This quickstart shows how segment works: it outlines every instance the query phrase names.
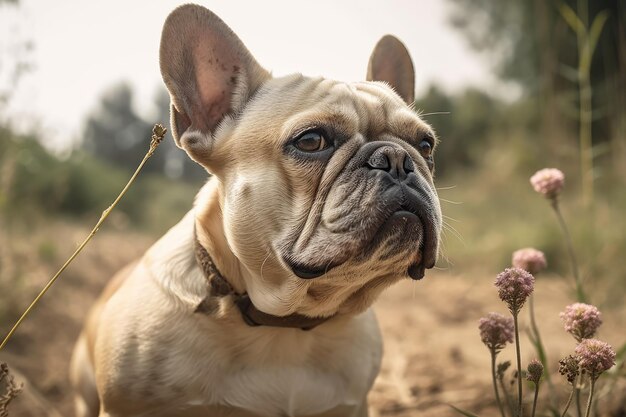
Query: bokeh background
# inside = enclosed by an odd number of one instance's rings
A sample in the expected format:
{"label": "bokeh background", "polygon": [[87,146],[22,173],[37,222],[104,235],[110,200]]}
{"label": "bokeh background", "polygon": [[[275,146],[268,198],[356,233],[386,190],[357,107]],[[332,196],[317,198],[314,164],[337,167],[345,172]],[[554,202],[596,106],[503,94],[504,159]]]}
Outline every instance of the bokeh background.
{"label": "bokeh background", "polygon": [[[363,79],[370,50],[382,34],[393,33],[404,41],[415,62],[417,77],[416,109],[436,130],[441,141],[436,151],[436,179],[446,220],[443,252],[437,269],[427,280],[388,292],[377,307],[388,346],[382,374],[372,396],[373,415],[448,415],[450,402],[490,415],[495,410],[489,396],[488,356],[475,331],[476,320],[488,310],[500,308],[490,284],[497,273],[510,264],[512,250],[531,245],[545,252],[550,266],[538,284],[537,301],[554,362],[572,346],[561,330],[557,312],[574,299],[566,246],[549,204],[532,190],[527,179],[539,168],[558,167],[567,177],[560,203],[571,230],[589,297],[604,311],[607,330],[602,335],[619,349],[625,342],[626,249],[626,2],[618,0],[456,0],[392,1],[362,0],[302,2],[274,1],[202,1],[234,29],[262,65],[279,75],[296,72],[345,80]],[[0,330],[3,335],[40,287],[72,251],[117,194],[146,151],[153,123],[168,123],[169,99],[158,72],[158,43],[163,19],[180,2],[0,0]],[[91,302],[114,271],[140,254],[187,211],[207,174],[179,151],[168,136],[124,200],[91,244],[0,355],[11,363],[29,387],[16,406],[19,415],[66,415],[71,408],[66,369],[72,345]],[[597,412],[618,416],[620,402],[614,389]]]}

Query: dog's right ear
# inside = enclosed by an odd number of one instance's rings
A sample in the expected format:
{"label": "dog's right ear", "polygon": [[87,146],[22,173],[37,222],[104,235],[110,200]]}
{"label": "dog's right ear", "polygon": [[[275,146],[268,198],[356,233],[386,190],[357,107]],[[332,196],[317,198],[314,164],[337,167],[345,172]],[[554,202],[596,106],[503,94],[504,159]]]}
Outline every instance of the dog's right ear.
{"label": "dog's right ear", "polygon": [[241,109],[248,99],[264,81],[270,77],[269,73],[259,65],[241,41],[222,20],[206,8],[196,5],[188,4],[176,8],[167,18],[163,28],[160,47],[160,67],[162,76],[171,97],[171,123],[172,133],[177,145],[185,150],[192,159],[208,168],[214,141],[213,133],[224,117]]}
{"label": "dog's right ear", "polygon": [[394,36],[390,35],[385,35],[377,43],[371,55],[367,71],[366,81],[383,81],[389,84],[404,100],[407,104],[411,105],[414,101],[415,79],[415,75],[413,63],[406,46],[398,39]]}

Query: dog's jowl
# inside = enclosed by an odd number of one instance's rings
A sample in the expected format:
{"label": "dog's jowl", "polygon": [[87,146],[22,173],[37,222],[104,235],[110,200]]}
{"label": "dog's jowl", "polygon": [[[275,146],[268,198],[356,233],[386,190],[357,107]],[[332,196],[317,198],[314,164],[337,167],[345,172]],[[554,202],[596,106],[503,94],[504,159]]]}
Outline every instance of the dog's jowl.
{"label": "dog's jowl", "polygon": [[414,91],[413,64],[403,44],[392,36],[384,36],[372,51],[365,81],[344,82],[295,74],[276,79],[262,67],[225,23],[202,6],[186,5],[173,10],[163,26],[159,60],[162,76],[171,98],[171,128],[177,145],[212,175],[187,215],[137,261],[116,274],[92,310],[74,350],[71,372],[78,416],[122,417],[137,416],[257,416],[367,416],[367,395],[379,370],[382,352],[381,337],[371,306],[382,290],[401,279],[420,279],[436,262],[442,215],[433,182],[435,136],[430,127],[411,110]]}

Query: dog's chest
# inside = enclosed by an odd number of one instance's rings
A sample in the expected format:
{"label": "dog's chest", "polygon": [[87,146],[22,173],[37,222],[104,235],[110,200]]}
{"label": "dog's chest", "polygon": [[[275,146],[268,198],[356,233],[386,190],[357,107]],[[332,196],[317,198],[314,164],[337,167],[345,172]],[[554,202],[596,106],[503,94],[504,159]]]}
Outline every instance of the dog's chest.
{"label": "dog's chest", "polygon": [[234,337],[235,330],[212,332],[211,337],[189,337],[192,331],[180,322],[167,338],[175,343],[167,346],[169,352],[179,352],[180,354],[157,358],[150,362],[160,363],[158,374],[148,382],[154,387],[154,381],[160,381],[160,396],[170,408],[167,415],[196,416],[196,410],[210,410],[213,417],[238,415],[265,416],[330,416],[334,415],[349,416],[362,405],[379,367],[381,352],[377,329],[372,314],[368,312],[338,333],[328,324],[331,331],[302,332],[301,337],[277,336],[290,331],[270,331],[268,335],[261,329],[252,336]]}
{"label": "dog's chest", "polygon": [[[225,376],[214,392],[213,404],[220,404],[251,411],[261,416],[307,416],[321,414],[338,407],[356,407],[363,399],[363,391],[356,386],[350,387],[349,383],[337,374],[322,372],[311,368],[301,367],[271,368],[257,368],[243,369]],[[205,397],[189,401],[189,405],[209,405]]]}
{"label": "dog's chest", "polygon": [[[240,351],[236,358],[230,357],[226,363],[207,365],[213,371],[198,380],[206,388],[198,396],[187,402],[189,406],[198,406],[216,404],[252,411],[260,416],[306,416],[325,415],[335,409],[349,410],[358,408],[363,402],[378,369],[379,353],[377,343],[370,343],[369,338],[333,336],[327,343],[322,343],[312,334],[299,338],[282,338],[275,336],[264,336],[249,342],[247,348],[239,350],[242,346],[226,345],[229,352]],[[219,356],[224,344],[212,353]],[[322,335],[322,340],[331,335]]]}

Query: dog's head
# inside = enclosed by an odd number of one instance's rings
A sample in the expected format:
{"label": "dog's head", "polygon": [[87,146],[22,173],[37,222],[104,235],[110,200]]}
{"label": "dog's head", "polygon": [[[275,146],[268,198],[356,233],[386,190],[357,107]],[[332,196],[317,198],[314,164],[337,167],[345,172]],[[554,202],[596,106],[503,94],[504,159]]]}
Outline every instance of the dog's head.
{"label": "dog's head", "polygon": [[435,266],[442,218],[433,179],[435,137],[431,128],[410,108],[414,92],[414,69],[408,53],[399,40],[387,35],[376,45],[367,70],[367,82],[344,83],[322,78],[311,78],[298,74],[275,79],[262,68],[227,25],[203,6],[185,5],[170,13],[163,30],[160,53],[161,72],[172,99],[171,124],[176,143],[217,178],[225,239],[239,263],[247,291],[256,307],[270,314],[284,315],[296,312],[312,316],[325,316],[340,312],[360,312],[369,306],[382,289],[403,277],[422,278],[425,269]]}

